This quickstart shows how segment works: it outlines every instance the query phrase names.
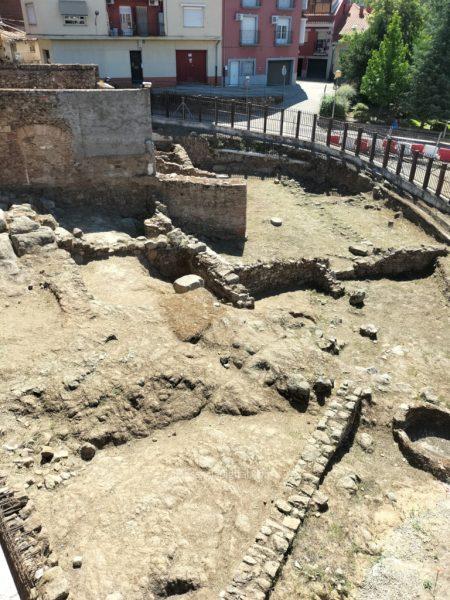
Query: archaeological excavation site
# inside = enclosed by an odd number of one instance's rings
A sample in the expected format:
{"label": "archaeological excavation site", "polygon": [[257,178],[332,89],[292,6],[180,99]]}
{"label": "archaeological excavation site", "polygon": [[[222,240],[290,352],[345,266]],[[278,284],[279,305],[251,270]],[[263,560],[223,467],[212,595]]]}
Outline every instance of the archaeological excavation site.
{"label": "archaeological excavation site", "polygon": [[38,84],[24,73],[0,92],[0,582],[10,580],[11,592],[0,599],[41,600],[344,600],[442,600],[450,598],[450,256],[450,205],[410,186],[408,194],[378,169],[341,157],[316,144],[287,145],[274,137],[231,133],[224,128],[151,116],[151,89],[97,89],[93,67],[42,65]]}

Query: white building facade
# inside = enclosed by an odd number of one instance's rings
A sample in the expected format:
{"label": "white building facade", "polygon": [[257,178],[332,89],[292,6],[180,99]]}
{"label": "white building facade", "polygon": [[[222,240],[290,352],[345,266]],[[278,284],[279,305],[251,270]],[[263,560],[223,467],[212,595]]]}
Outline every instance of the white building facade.
{"label": "white building facade", "polygon": [[156,86],[167,86],[188,83],[219,84],[222,70],[221,57],[222,1],[215,0],[21,0],[27,34],[38,39],[42,62],[98,64],[100,77],[109,77],[120,85],[140,84],[143,80],[150,81]]}

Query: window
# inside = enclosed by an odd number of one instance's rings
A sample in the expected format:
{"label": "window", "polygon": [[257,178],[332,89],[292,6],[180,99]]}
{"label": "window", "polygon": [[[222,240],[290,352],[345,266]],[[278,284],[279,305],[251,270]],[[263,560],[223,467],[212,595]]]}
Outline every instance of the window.
{"label": "window", "polygon": [[188,7],[184,6],[183,9],[183,19],[184,27],[204,27],[204,7]]}
{"label": "window", "polygon": [[243,8],[256,8],[260,7],[260,0],[242,0],[241,4]]}
{"label": "window", "polygon": [[120,23],[121,29],[123,34],[131,36],[133,33],[133,24],[132,11],[131,6],[120,6],[119,9],[120,19]]}
{"label": "window", "polygon": [[254,74],[254,70],[255,64],[253,60],[241,60],[240,63],[240,76],[253,76]]}
{"label": "window", "polygon": [[28,23],[30,25],[37,25],[37,21],[35,9],[33,1],[25,4],[26,11]]}
{"label": "window", "polygon": [[29,51],[32,53],[36,52],[35,51],[35,45],[34,43],[30,43],[29,46]]}
{"label": "window", "polygon": [[64,15],[64,24],[67,25],[86,25],[86,16],[82,15]]}

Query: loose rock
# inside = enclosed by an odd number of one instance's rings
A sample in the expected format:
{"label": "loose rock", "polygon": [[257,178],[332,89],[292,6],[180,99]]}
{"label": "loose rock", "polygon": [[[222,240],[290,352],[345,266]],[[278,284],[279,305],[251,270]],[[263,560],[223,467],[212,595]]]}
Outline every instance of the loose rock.
{"label": "loose rock", "polygon": [[367,325],[362,325],[360,328],[360,332],[361,336],[366,337],[367,337],[372,340],[376,340],[377,338],[378,333],[378,329],[375,325],[371,324],[365,324]]}
{"label": "loose rock", "polygon": [[185,293],[194,290],[198,288],[204,287],[204,280],[198,275],[191,274],[182,277],[176,280],[173,285],[176,293]]}
{"label": "loose rock", "polygon": [[95,455],[96,451],[96,447],[92,444],[88,443],[86,443],[81,446],[80,451],[80,455],[83,460],[88,461],[92,460],[92,459]]}

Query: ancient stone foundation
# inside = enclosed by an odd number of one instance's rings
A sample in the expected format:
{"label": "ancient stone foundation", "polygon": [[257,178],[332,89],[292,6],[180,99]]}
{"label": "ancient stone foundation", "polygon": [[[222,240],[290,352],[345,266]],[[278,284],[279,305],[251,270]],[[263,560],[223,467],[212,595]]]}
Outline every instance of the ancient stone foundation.
{"label": "ancient stone foundation", "polygon": [[337,298],[345,293],[343,286],[336,280],[329,268],[329,262],[325,259],[295,259],[290,260],[279,260],[268,263],[259,263],[248,265],[243,265],[236,268],[236,272],[239,276],[240,281],[249,291],[252,295],[259,296],[272,292],[279,292],[304,287],[316,289]]}
{"label": "ancient stone foundation", "polygon": [[95,190],[126,183],[131,191],[134,184],[141,186],[139,180],[153,170],[154,155],[151,140],[150,95],[149,90],[0,90],[0,153],[4,161],[0,176],[0,185],[18,191],[28,191],[75,187],[81,192],[88,190],[95,196]]}
{"label": "ancient stone foundation", "polygon": [[437,479],[450,483],[450,455],[443,455],[435,451],[428,443],[426,447],[417,444],[422,438],[430,436],[446,440],[450,449],[450,411],[437,406],[420,405],[416,406],[410,406],[394,417],[393,422],[393,435],[405,457],[413,466],[432,473]]}
{"label": "ancient stone foundation", "polygon": [[299,532],[313,497],[338,449],[348,438],[359,415],[362,391],[358,389],[351,392],[347,383],[343,383],[337,393],[337,398],[329,402],[328,409],[313,434],[296,464],[288,476],[284,486],[272,506],[270,512],[236,570],[231,583],[225,590],[221,592],[220,597],[229,600],[264,600],[268,598],[278,577],[295,538]]}

